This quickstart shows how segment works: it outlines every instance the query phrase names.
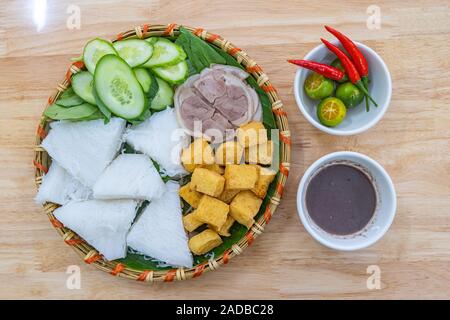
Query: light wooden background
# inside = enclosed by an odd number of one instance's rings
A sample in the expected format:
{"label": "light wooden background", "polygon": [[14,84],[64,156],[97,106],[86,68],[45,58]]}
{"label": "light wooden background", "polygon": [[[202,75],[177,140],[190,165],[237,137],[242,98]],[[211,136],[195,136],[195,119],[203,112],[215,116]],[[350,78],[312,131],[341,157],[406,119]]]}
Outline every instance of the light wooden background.
{"label": "light wooden background", "polygon": [[[195,298],[204,299],[249,298],[259,299],[280,298],[450,298],[450,44],[450,13],[448,1],[286,1],[210,1],[206,0],[160,1],[65,1],[47,0],[46,25],[37,33],[33,15],[33,0],[0,0],[0,298],[125,299]],[[113,277],[83,263],[53,229],[40,207],[34,204],[35,189],[32,162],[36,124],[48,97],[69,66],[69,58],[79,55],[83,45],[90,37],[111,37],[138,24],[170,22],[205,28],[223,36],[245,50],[263,67],[278,90],[288,112],[293,138],[292,169],[285,195],[279,209],[264,233],[251,247],[225,267],[190,281],[150,286]],[[380,162],[392,176],[398,195],[398,211],[393,226],[380,242],[367,250],[351,253],[334,252],[319,245],[306,233],[297,216],[296,195],[298,182],[308,165],[324,154],[340,150],[351,150],[364,153]],[[354,137],[334,137],[321,133],[304,120],[295,103],[293,93],[294,67],[285,62],[286,58],[300,58],[319,43],[319,37],[330,37],[322,27],[325,23],[332,25],[376,50],[389,66],[393,81],[393,95],[390,108],[380,123],[368,132]],[[67,267],[75,264],[81,267],[82,287],[79,291],[66,289]],[[378,265],[381,269],[382,289],[369,291],[366,286],[368,265]],[[371,3],[381,8],[381,30],[369,30],[366,26],[367,8]],[[78,5],[81,11],[81,30],[69,30],[66,26],[70,4]]]}

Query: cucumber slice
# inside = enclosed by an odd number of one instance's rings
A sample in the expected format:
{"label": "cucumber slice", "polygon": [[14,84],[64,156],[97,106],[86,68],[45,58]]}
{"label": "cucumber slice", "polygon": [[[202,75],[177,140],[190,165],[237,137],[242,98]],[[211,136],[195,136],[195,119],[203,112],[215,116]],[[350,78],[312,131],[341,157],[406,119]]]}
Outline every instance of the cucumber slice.
{"label": "cucumber slice", "polygon": [[79,96],[85,101],[91,104],[96,105],[96,101],[93,92],[93,78],[92,74],[87,71],[79,72],[72,76],[72,87],[75,93]]}
{"label": "cucumber slice", "polygon": [[174,65],[162,67],[156,67],[152,69],[154,73],[160,77],[161,78],[172,84],[178,84],[184,82],[184,81],[187,77],[189,72],[189,69],[187,64],[185,60],[182,61]]}
{"label": "cucumber slice", "polygon": [[132,68],[140,65],[144,63],[149,60],[152,55],[153,51],[153,46],[148,42],[143,40],[133,39],[128,40],[124,40],[115,42],[113,46],[117,51],[119,56],[125,60]]}
{"label": "cucumber slice", "polygon": [[105,40],[96,38],[92,40],[87,43],[84,49],[83,54],[83,60],[88,70],[92,74],[94,74],[97,62],[105,55],[108,54],[112,54],[116,55],[117,53],[111,43]]}
{"label": "cucumber slice", "polygon": [[173,101],[174,91],[170,85],[168,83],[161,79],[157,77],[155,77],[156,81],[158,85],[158,91],[152,101],[151,100],[150,108],[157,111],[162,110],[169,106],[173,105]]}
{"label": "cucumber slice", "polygon": [[144,67],[151,68],[151,67],[171,65],[178,63],[186,58],[186,54],[180,46],[166,39],[162,38],[158,38],[158,39],[154,44],[154,51],[152,57],[146,62],[141,66]]}
{"label": "cucumber slice", "polygon": [[82,98],[75,94],[75,93],[72,87],[70,87],[62,93],[55,103],[56,104],[62,107],[67,107],[65,108],[76,106],[84,103],[85,102]]}
{"label": "cucumber slice", "polygon": [[137,79],[141,85],[143,89],[143,90],[146,94],[150,89],[152,83],[152,79],[147,69],[143,68],[137,68],[133,70]]}
{"label": "cucumber slice", "polygon": [[99,98],[112,113],[125,119],[133,119],[139,117],[145,109],[146,103],[146,98],[141,86],[135,76],[133,71],[123,59],[115,55],[106,55],[98,62],[94,76],[94,83],[96,92]]}

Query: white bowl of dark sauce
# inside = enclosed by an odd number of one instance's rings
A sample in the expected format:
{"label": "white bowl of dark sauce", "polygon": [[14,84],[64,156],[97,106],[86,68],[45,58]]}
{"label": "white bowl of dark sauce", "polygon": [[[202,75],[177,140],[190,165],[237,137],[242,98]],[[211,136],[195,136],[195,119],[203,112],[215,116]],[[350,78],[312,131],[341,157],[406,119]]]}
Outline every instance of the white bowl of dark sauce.
{"label": "white bowl of dark sauce", "polygon": [[366,248],[381,239],[388,230],[392,223],[396,212],[396,192],[391,178],[382,166],[374,160],[360,153],[343,151],[332,153],[324,156],[312,164],[305,173],[300,183],[297,196],[297,205],[300,218],[304,226],[314,239],[326,246],[335,250],[350,251]]}

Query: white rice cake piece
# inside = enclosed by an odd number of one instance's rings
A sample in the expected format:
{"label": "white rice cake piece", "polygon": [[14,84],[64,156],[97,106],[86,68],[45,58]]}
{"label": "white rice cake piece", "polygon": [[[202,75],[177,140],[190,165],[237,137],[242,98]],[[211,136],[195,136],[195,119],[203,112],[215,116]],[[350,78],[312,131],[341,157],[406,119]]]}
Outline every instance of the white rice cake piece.
{"label": "white rice cake piece", "polygon": [[120,259],[125,257],[127,252],[126,241],[127,234],[135,217],[137,202],[132,200],[89,200],[80,202],[72,201],[54,211],[55,217],[67,227],[74,231],[103,255],[105,259],[110,260]]}
{"label": "white rice cake piece", "polygon": [[122,143],[121,138],[127,121],[115,117],[110,119],[109,123],[105,125],[103,119],[88,121],[73,122],[65,121],[60,121],[52,122],[50,126],[51,130],[42,143],[42,147],[48,152],[51,157],[55,160],[74,177],[86,186],[92,187],[97,179],[103,171],[115,157]]}
{"label": "white rice cake piece", "polygon": [[93,190],[95,199],[135,199],[152,201],[161,197],[165,190],[165,184],[149,157],[143,154],[120,154],[103,172],[94,185]]}
{"label": "white rice cake piece", "polygon": [[53,161],[47,173],[43,176],[41,186],[40,184],[39,190],[35,199],[38,204],[42,204],[46,202],[51,202],[63,205],[72,200],[87,200],[92,198],[92,191],[88,188],[81,184],[78,180],[74,178],[55,161]]}
{"label": "white rice cake piece", "polygon": [[181,204],[179,196],[179,184],[170,180],[166,185],[167,191],[163,197],[150,203],[145,209],[132,227],[127,237],[128,246],[135,250],[146,255],[162,261],[167,264],[174,266],[182,266],[190,268],[193,264],[193,259],[188,246],[188,238],[183,226]]}
{"label": "white rice cake piece", "polygon": [[187,147],[190,141],[184,129],[180,128],[173,108],[169,107],[160,112],[157,112],[145,121],[128,129],[124,136],[126,142],[132,146],[135,150],[148,155],[160,165],[169,176],[175,176],[188,174],[181,163],[181,153],[183,148]]}

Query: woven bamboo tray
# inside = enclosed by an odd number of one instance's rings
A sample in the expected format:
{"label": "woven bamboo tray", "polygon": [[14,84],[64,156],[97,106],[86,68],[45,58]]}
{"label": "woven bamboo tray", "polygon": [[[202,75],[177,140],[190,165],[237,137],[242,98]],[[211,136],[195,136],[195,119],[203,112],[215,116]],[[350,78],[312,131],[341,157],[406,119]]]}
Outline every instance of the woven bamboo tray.
{"label": "woven bamboo tray", "polygon": [[[184,280],[198,277],[207,271],[214,270],[228,263],[230,259],[242,253],[244,249],[251,245],[256,237],[262,233],[266,224],[268,224],[280,201],[289,172],[290,164],[290,148],[291,142],[286,113],[275,89],[270,82],[268,77],[258,65],[246,53],[218,35],[208,32],[201,28],[184,27],[195,35],[209,42],[230,55],[247,70],[265,92],[270,100],[277,127],[279,131],[280,159],[279,173],[274,182],[275,190],[266,205],[262,214],[244,236],[219,256],[196,265],[192,268],[181,268],[168,270],[137,270],[115,261],[106,261],[98,252],[75,233],[61,224],[52,213],[59,205],[52,203],[45,203],[43,207],[51,223],[66,243],[74,249],[82,258],[85,262],[113,275],[134,280],[145,282]],[[42,116],[37,127],[35,153],[33,163],[35,167],[35,179],[37,187],[41,185],[42,177],[47,171],[51,162],[49,155],[40,145],[48,130],[48,125],[52,120]],[[160,36],[171,37],[179,35],[179,25],[173,23],[166,25],[149,25],[137,26],[133,29],[117,35],[113,42],[131,38],[146,38],[152,36]],[[75,62],[69,68],[63,81],[59,83],[54,94],[49,97],[47,106],[53,103],[70,85],[71,76],[84,68],[83,62]]]}

